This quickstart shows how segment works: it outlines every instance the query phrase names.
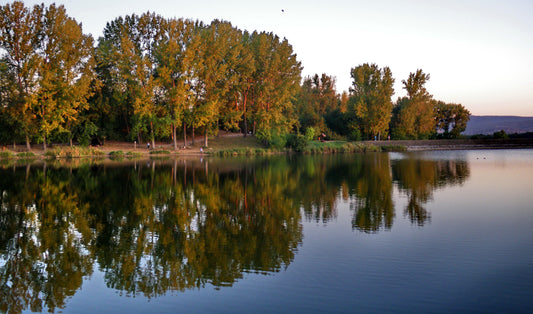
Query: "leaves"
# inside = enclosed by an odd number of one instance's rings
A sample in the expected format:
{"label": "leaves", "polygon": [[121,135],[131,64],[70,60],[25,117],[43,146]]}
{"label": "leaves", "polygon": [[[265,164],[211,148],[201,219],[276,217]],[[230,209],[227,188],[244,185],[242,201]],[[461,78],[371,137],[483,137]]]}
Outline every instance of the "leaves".
{"label": "leaves", "polygon": [[366,138],[371,138],[380,135],[384,135],[388,133],[391,112],[393,107],[391,98],[394,93],[393,87],[394,81],[392,73],[388,67],[381,69],[375,64],[364,64],[352,69],[351,74],[354,83],[350,89],[351,95],[351,101],[355,115],[360,121],[363,134]]}
{"label": "leaves", "polygon": [[6,51],[2,57],[17,88],[10,89],[8,93],[10,112],[25,133],[27,138],[35,132],[43,138],[46,150],[46,137],[54,130],[70,130],[75,123],[78,115],[86,107],[88,98],[91,94],[91,83],[94,78],[93,40],[91,35],[83,35],[81,25],[67,15],[64,7],[53,4],[48,7],[34,6],[31,11],[21,2],[16,2],[1,7],[0,30],[0,47]]}

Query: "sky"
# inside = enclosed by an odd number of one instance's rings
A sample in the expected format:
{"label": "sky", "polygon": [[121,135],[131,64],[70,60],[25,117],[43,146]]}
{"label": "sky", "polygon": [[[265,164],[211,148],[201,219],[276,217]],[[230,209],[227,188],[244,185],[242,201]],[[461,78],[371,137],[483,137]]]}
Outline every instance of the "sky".
{"label": "sky", "polygon": [[27,6],[43,2],[47,5],[54,3],[64,5],[69,15],[82,23],[84,32],[92,34],[95,39],[101,36],[106,23],[120,16],[153,12],[165,17],[188,18],[209,23],[214,19],[227,20],[240,30],[272,32],[290,43],[303,67],[302,77],[325,73],[335,77],[337,92],[347,91],[352,84],[351,69],[365,63],[375,63],[380,67],[390,67],[395,80],[393,101],[406,94],[401,81],[420,68],[431,77],[425,88],[437,99],[450,103],[460,103],[475,115],[504,115],[533,116],[533,0],[403,0],[350,0],[298,0],[294,1],[270,0],[263,1],[243,0],[211,1],[207,0],[74,0],[24,1]]}

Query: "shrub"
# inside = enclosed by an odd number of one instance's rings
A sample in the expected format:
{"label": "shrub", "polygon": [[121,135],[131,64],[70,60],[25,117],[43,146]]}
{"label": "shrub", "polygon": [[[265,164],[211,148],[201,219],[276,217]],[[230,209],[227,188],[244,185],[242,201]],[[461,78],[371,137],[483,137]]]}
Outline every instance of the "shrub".
{"label": "shrub", "polygon": [[19,152],[21,153],[17,153],[17,157],[22,158],[30,158],[35,157],[35,154],[32,152]]}
{"label": "shrub", "polygon": [[280,149],[284,147],[285,147],[286,141],[286,135],[273,130],[265,131],[261,130],[256,133],[256,135],[257,139],[266,146],[270,148]]}
{"label": "shrub", "polygon": [[86,149],[88,151],[88,155],[91,156],[99,157],[103,157],[105,154],[104,152],[98,149],[93,147],[90,147]]}
{"label": "shrub", "polygon": [[157,150],[154,150],[150,151],[150,154],[170,154],[170,151],[165,150],[161,149]]}
{"label": "shrub", "polygon": [[124,152],[122,151],[113,151],[109,152],[109,154],[110,158],[115,159],[123,159],[124,157]]}
{"label": "shrub", "polygon": [[352,130],[348,136],[349,140],[354,141],[361,141],[362,138],[360,130],[357,128],[353,130]]}
{"label": "shrub", "polygon": [[126,156],[129,158],[141,157],[142,155],[142,153],[137,152],[133,152],[129,151],[131,152],[126,153]]}
{"label": "shrub", "polygon": [[384,145],[382,146],[381,147],[381,151],[386,152],[403,152],[407,150],[407,149],[405,146],[401,145]]}
{"label": "shrub", "polygon": [[93,122],[89,121],[85,121],[85,122],[79,125],[76,131],[78,141],[81,146],[89,146],[90,143],[92,138],[97,135],[98,129],[98,128]]}
{"label": "shrub", "polygon": [[6,151],[1,151],[0,154],[0,158],[6,159],[9,158],[13,158],[14,156],[14,154],[10,151],[4,150]]}
{"label": "shrub", "polygon": [[286,146],[286,147],[290,148],[297,152],[303,152],[307,146],[308,142],[307,137],[299,134],[291,134],[287,137]]}
{"label": "shrub", "polygon": [[500,130],[502,131],[494,132],[493,137],[495,139],[507,139],[509,138],[505,131],[504,130]]}
{"label": "shrub", "polygon": [[305,138],[307,141],[311,141],[314,140],[317,133],[313,127],[308,127],[305,132]]}

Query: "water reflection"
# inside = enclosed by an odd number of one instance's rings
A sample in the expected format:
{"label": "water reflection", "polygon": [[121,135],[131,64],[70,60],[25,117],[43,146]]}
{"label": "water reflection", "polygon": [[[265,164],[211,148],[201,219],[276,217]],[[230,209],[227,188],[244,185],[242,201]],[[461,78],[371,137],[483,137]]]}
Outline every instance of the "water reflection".
{"label": "water reflection", "polygon": [[470,174],[468,163],[464,160],[459,159],[453,160],[441,160],[423,159],[413,154],[407,154],[406,158],[397,159],[392,161],[392,173],[394,182],[398,184],[399,190],[408,196],[408,203],[403,213],[410,219],[411,223],[421,226],[430,221],[431,216],[424,206],[428,202],[432,199],[433,192],[437,189],[450,185],[461,185],[466,181]]}
{"label": "water reflection", "polygon": [[365,154],[360,155],[298,156],[258,159],[138,161],[123,163],[97,162],[61,165],[54,163],[29,164],[21,167],[11,165],[0,168],[0,311],[17,313],[28,309],[35,311],[62,309],[96,267],[103,272],[107,286],[127,294],[155,297],[170,291],[180,291],[212,285],[216,287],[231,286],[248,272],[271,273],[289,266],[302,242],[301,219],[325,223],[337,217],[336,207],[341,200],[350,202],[353,229],[368,233],[391,229],[395,218],[392,188],[396,185],[410,198],[405,213],[413,223],[423,225],[431,217],[424,207],[435,189],[446,185],[461,184],[470,175],[466,161],[443,161],[412,158],[390,159],[388,154]]}

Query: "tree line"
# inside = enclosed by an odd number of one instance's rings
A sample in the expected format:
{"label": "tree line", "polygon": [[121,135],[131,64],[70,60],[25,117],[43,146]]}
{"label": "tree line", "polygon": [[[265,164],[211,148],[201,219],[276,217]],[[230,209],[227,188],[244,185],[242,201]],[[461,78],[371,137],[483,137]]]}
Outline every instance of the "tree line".
{"label": "tree line", "polygon": [[44,4],[26,7],[23,2],[16,1],[0,7],[0,143],[25,143],[29,150],[32,142],[42,143],[45,150],[49,141],[89,144],[92,139],[148,142],[171,141],[176,150],[178,139],[194,142],[195,132],[203,134],[204,146],[208,146],[208,136],[223,130],[252,134],[267,145],[284,146],[288,134],[307,134],[310,139],[322,133],[331,138],[367,139],[389,137],[398,138],[457,137],[465,127],[470,113],[461,105],[435,101],[423,86],[430,76],[419,70],[403,82],[409,96],[392,101],[394,79],[389,68],[380,69],[376,64],[364,64],[350,70],[353,82],[349,92],[339,95],[335,89],[335,78],[326,75],[302,78],[302,66],[288,41],[272,33],[242,31],[226,21],[214,20],[209,24],[182,18],[166,18],[154,13],[134,14],[109,21],[97,42],[82,31],[82,25],[68,15],[64,7]]}

